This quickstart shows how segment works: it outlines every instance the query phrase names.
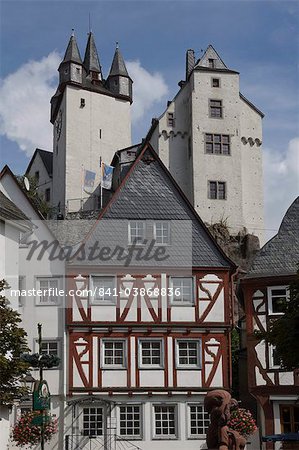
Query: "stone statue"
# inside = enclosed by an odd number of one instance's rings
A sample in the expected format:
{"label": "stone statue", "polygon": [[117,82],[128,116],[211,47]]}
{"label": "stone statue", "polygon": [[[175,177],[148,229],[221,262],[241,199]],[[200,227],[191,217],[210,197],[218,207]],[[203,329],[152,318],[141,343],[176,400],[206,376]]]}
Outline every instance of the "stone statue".
{"label": "stone statue", "polygon": [[206,440],[207,446],[209,450],[241,450],[245,448],[246,443],[246,439],[237,432],[229,428],[227,425],[231,415],[231,409],[238,408],[238,402],[234,399],[232,399],[230,393],[224,390],[214,390],[207,393],[204,402],[205,409],[210,415],[210,423],[207,434]]}

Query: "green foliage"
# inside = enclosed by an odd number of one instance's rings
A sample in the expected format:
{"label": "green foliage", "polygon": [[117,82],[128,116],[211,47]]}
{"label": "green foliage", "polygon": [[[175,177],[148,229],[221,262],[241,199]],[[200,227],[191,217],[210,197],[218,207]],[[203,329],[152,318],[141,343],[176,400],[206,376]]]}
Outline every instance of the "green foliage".
{"label": "green foliage", "polygon": [[238,331],[234,328],[231,333],[231,344],[232,366],[232,384],[233,396],[237,398],[239,397],[239,372],[238,367],[239,361],[240,339]]}
{"label": "green foliage", "polygon": [[33,353],[35,354],[25,354],[21,356],[22,360],[29,364],[31,367],[36,368],[51,368],[56,367],[58,366],[60,362],[60,358],[55,355],[46,354],[42,354],[41,356],[37,353]]}
{"label": "green foliage", "polygon": [[21,322],[20,314],[9,306],[8,301],[5,296],[1,294],[7,286],[5,280],[0,280],[0,368],[0,405],[11,405],[15,399],[20,397],[26,393],[26,389],[20,385],[20,379],[25,375],[28,370],[28,364],[20,359],[21,354],[28,351],[26,337],[27,335],[24,329],[19,326]]}
{"label": "green foliage", "polygon": [[282,367],[290,371],[299,368],[299,344],[298,346],[299,338],[299,269],[295,279],[290,285],[289,293],[290,297],[289,301],[284,304],[282,309],[285,314],[274,320],[271,323],[267,332],[257,332],[256,335],[258,338],[263,339],[275,347],[277,353],[277,357],[280,358]]}
{"label": "green foliage", "polygon": [[28,192],[25,186],[24,181],[25,176],[18,176],[17,179],[22,189],[26,194],[35,206],[45,218],[47,217],[51,210],[50,206],[45,200],[38,192],[38,180],[33,176],[25,175],[29,182],[30,186],[30,188]]}

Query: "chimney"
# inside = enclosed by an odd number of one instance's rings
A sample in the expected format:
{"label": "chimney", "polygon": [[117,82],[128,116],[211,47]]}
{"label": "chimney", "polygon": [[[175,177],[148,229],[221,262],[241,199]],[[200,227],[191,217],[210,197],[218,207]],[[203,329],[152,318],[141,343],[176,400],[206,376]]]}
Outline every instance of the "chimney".
{"label": "chimney", "polygon": [[186,53],[186,81],[187,81],[195,65],[195,55],[194,50],[190,49],[188,49]]}

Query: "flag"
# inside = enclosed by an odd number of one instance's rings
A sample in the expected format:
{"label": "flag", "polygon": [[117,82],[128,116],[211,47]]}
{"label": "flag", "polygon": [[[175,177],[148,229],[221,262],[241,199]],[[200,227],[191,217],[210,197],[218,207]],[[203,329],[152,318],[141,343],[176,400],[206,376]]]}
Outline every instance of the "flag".
{"label": "flag", "polygon": [[83,188],[85,192],[89,194],[93,192],[95,181],[95,179],[96,173],[85,169],[84,182]]}
{"label": "flag", "polygon": [[107,165],[104,163],[102,163],[102,188],[107,189],[111,189],[112,185],[112,179],[114,167]]}

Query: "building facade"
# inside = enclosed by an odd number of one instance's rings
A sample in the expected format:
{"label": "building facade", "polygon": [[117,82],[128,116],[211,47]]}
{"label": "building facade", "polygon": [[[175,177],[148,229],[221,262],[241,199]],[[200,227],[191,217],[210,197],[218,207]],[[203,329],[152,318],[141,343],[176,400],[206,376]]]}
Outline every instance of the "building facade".
{"label": "building facade", "polygon": [[[298,432],[298,426],[299,408],[298,404],[299,394],[299,371],[290,372],[283,370],[272,346],[258,339],[255,335],[254,331],[266,331],[273,320],[281,317],[282,312],[281,305],[288,301],[290,284],[296,275],[299,258],[299,196],[289,208],[284,217],[277,235],[270,240],[260,251],[255,259],[251,268],[242,281],[246,314],[248,377],[249,391],[257,401],[263,436],[283,433]],[[267,449],[280,449],[280,444],[267,443]]]}
{"label": "building facade", "polygon": [[244,229],[258,236],[262,243],[264,238],[262,157],[262,122],[263,114],[248,100],[240,93],[239,82],[239,73],[228,68],[211,44],[197,62],[191,49],[186,52],[186,80],[179,83],[180,89],[172,101],[168,102],[167,108],[158,119],[154,119],[148,136],[153,147],[204,221],[209,224],[221,221],[227,222],[231,234],[235,234]]}

